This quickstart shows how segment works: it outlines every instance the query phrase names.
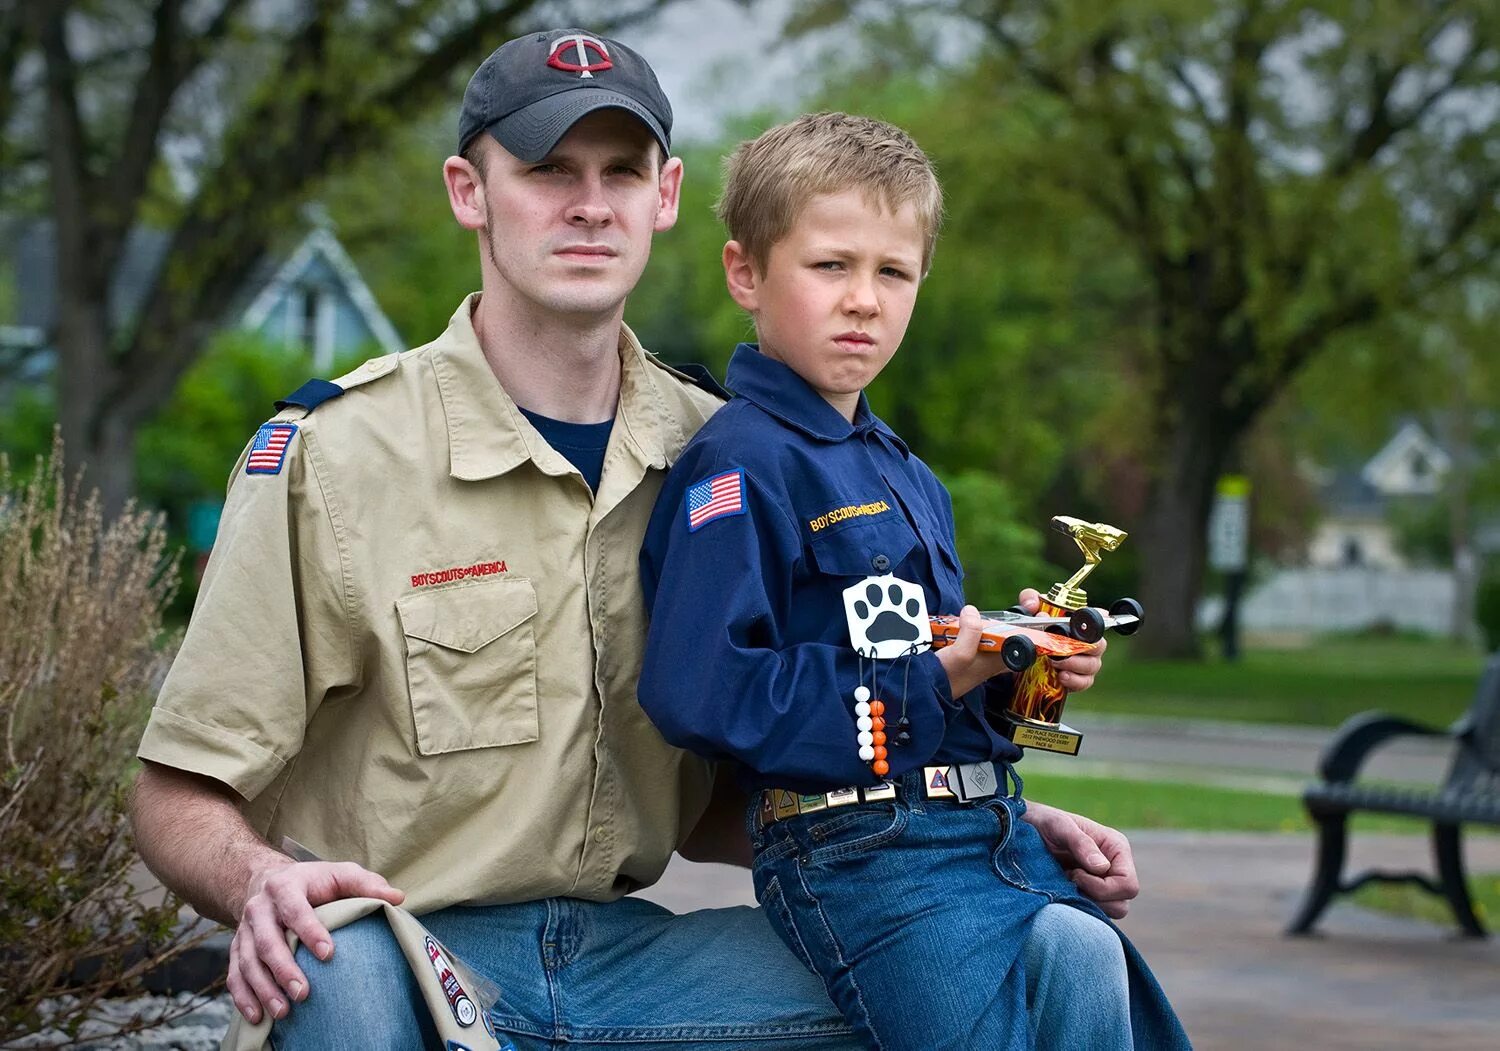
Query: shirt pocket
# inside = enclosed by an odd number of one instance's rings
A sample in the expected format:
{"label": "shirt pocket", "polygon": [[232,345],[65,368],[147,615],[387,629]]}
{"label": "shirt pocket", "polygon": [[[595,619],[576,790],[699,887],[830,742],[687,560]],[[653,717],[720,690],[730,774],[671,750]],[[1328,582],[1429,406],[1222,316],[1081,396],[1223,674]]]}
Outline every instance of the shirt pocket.
{"label": "shirt pocket", "polygon": [[853,523],[837,530],[815,537],[811,544],[813,559],[823,575],[863,577],[892,573],[907,557],[917,542],[916,534],[905,520],[897,515],[890,515],[877,520]]}
{"label": "shirt pocket", "polygon": [[535,616],[538,606],[532,581],[522,578],[508,579],[404,596],[395,603],[406,643],[407,676],[419,755],[428,755],[537,741],[539,734],[536,676]]}

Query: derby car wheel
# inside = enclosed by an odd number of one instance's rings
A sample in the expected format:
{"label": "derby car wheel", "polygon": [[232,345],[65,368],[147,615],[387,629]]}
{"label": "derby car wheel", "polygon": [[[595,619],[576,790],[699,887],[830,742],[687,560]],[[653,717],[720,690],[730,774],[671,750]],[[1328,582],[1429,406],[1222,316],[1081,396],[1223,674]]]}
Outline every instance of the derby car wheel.
{"label": "derby car wheel", "polygon": [[1006,667],[1015,672],[1022,672],[1034,662],[1036,657],[1035,643],[1025,635],[1016,634],[1007,637],[1002,644],[1001,651],[1002,660]]}
{"label": "derby car wheel", "polygon": [[1100,611],[1091,607],[1085,607],[1072,613],[1069,618],[1069,626],[1072,636],[1080,641],[1091,644],[1097,642],[1103,637],[1105,629],[1105,620]]}
{"label": "derby car wheel", "polygon": [[1142,626],[1144,619],[1144,613],[1142,605],[1132,598],[1123,598],[1110,605],[1109,612],[1111,617],[1132,616],[1137,618],[1134,623],[1122,626],[1116,628],[1117,633],[1123,636],[1133,635]]}

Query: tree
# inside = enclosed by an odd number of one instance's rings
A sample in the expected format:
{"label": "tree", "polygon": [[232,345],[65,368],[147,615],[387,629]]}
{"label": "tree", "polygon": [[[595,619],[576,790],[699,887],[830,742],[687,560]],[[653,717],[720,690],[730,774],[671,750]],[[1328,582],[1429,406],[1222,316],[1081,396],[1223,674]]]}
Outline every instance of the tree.
{"label": "tree", "polygon": [[1035,130],[1024,160],[1035,186],[1066,189],[1112,228],[1116,249],[1131,259],[1149,308],[1140,341],[1126,341],[1121,373],[1137,383],[1143,447],[1152,455],[1146,511],[1134,526],[1143,566],[1142,596],[1154,622],[1139,647],[1157,655],[1195,656],[1193,613],[1205,570],[1205,525],[1217,478],[1254,422],[1299,371],[1341,335],[1420,305],[1464,276],[1495,267],[1500,160],[1495,151],[1499,13],[1492,5],[1462,0],[1183,1],[1179,0],[926,0],[876,6],[854,0],[804,2],[794,32],[851,16],[879,24],[882,41],[928,39],[911,28],[941,24],[970,45],[920,48],[923,63],[947,55],[977,121],[991,109],[1020,114]]}
{"label": "tree", "polygon": [[[537,18],[568,21],[580,16],[534,0],[401,0],[383,5],[344,0],[9,0],[0,11],[0,152],[7,174],[0,205],[39,204],[53,219],[57,248],[57,407],[69,459],[88,466],[111,510],[132,494],[136,430],[165,401],[300,201],[326,172],[382,148],[396,127],[457,96],[456,74],[470,71],[496,43],[537,27]],[[146,220],[171,231],[170,253],[150,284],[139,315],[120,323],[106,312],[107,294],[119,276],[127,232]],[[601,5],[603,28],[618,28],[660,8],[667,0],[643,0],[629,5]]]}

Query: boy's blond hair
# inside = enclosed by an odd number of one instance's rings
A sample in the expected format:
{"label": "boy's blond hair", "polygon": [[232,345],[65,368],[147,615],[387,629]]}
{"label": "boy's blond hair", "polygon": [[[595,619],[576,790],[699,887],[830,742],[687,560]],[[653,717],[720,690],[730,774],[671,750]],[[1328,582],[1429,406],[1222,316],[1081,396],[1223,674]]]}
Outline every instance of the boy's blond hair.
{"label": "boy's blond hair", "polygon": [[942,214],[942,191],[930,160],[911,137],[900,128],[880,120],[838,112],[825,112],[803,116],[769,129],[754,139],[741,143],[725,161],[725,185],[715,210],[733,240],[738,241],[758,268],[764,269],[772,246],[787,235],[802,208],[816,196],[858,190],[891,212],[911,202],[925,233],[922,269],[924,276],[930,266]]}

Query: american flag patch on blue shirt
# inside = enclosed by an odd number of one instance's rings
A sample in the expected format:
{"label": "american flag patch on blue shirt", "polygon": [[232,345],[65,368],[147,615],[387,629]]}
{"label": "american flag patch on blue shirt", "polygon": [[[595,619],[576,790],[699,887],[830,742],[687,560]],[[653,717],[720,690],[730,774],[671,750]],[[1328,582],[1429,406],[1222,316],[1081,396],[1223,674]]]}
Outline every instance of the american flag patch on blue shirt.
{"label": "american flag patch on blue shirt", "polygon": [[279,474],[283,465],[287,448],[292,437],[297,431],[296,425],[287,423],[266,423],[259,428],[251,445],[246,466],[246,474]]}
{"label": "american flag patch on blue shirt", "polygon": [[736,469],[716,475],[693,485],[687,490],[685,503],[689,532],[695,531],[714,520],[745,513],[743,470]]}

